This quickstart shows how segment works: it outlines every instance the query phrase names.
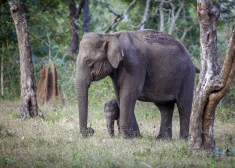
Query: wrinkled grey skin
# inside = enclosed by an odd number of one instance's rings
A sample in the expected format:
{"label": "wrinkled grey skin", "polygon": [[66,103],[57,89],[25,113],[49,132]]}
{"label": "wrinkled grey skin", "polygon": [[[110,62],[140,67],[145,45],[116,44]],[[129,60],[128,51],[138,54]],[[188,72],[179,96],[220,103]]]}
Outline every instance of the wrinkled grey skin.
{"label": "wrinkled grey skin", "polygon": [[[117,121],[118,131],[120,135],[120,126],[119,121],[120,113],[120,109],[116,100],[117,99],[113,99],[106,103],[105,102],[104,108],[104,112],[106,119],[107,130],[108,130],[110,136],[113,137],[114,135],[114,122]],[[133,127],[132,126],[133,131],[133,135],[131,136],[136,137],[140,136],[139,129],[138,125],[135,119],[132,120],[134,120]]]}
{"label": "wrinkled grey skin", "polygon": [[159,134],[157,138],[172,138],[172,120],[174,105],[177,104],[180,120],[180,136],[187,139],[189,132],[189,126],[192,104],[195,73],[197,69],[193,64],[188,51],[180,41],[171,36],[164,33],[153,30],[142,30],[140,31],[124,31],[111,34],[86,33],[83,37],[80,44],[80,49],[77,60],[76,77],[78,95],[79,111],[79,120],[80,132],[85,136],[90,132],[87,126],[88,112],[88,89],[92,81],[97,81],[107,76],[111,77],[113,84],[117,101],[120,108],[120,118],[119,116],[120,132],[125,139],[133,136],[133,125],[137,124],[134,112],[135,105],[137,100],[152,102],[158,107],[161,113],[161,122]]}

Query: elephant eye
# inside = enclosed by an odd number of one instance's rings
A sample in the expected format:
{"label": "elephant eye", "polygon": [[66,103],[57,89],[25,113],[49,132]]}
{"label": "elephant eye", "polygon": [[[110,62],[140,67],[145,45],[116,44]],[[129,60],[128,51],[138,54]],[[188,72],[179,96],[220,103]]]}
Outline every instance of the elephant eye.
{"label": "elephant eye", "polygon": [[86,64],[90,64],[91,62],[91,60],[87,59],[86,62]]}

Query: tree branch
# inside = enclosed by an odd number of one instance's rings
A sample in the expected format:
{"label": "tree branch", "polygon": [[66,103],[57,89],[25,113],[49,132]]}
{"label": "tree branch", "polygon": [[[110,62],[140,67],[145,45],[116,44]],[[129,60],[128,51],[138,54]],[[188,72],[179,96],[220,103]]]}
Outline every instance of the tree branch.
{"label": "tree branch", "polygon": [[123,15],[125,15],[129,10],[136,2],[136,0],[133,0],[127,7],[124,12]]}
{"label": "tree branch", "polygon": [[80,15],[85,2],[85,0],[81,0],[78,7],[77,8],[76,13],[75,17],[76,16],[77,19]]}
{"label": "tree branch", "polygon": [[180,6],[175,15],[175,7],[173,3],[171,2],[170,1],[170,5],[172,9],[171,16],[172,16],[171,21],[169,28],[168,33],[169,34],[171,35],[173,32],[174,27],[175,23],[175,22],[179,16],[180,13],[184,6],[184,0],[180,3]]}
{"label": "tree branch", "polygon": [[230,86],[232,81],[235,74],[235,31],[234,29],[230,37],[226,54],[222,69],[221,70],[219,76],[220,80],[218,81],[218,85],[220,84],[221,87],[218,89],[217,89],[218,91],[213,92],[213,95],[211,95],[211,98],[218,97],[219,100],[223,97],[228,90]]}
{"label": "tree branch", "polygon": [[148,21],[148,19],[144,22],[143,22],[136,26],[129,23],[128,24],[129,27],[136,29],[138,29]]}
{"label": "tree branch", "polygon": [[116,27],[123,18],[123,16],[120,16],[116,17],[111,25],[106,29],[105,33],[109,33],[110,31]]}
{"label": "tree branch", "polygon": [[164,20],[164,12],[163,8],[164,4],[164,0],[161,0],[160,3],[160,10],[159,8],[160,16],[160,31],[163,32],[165,31]]}
{"label": "tree branch", "polygon": [[[142,20],[142,23],[145,23],[147,20],[149,8],[150,2],[152,0],[147,0],[146,3],[146,5],[144,13]],[[146,24],[142,24],[140,27],[140,30],[143,30],[144,29],[144,25]]]}
{"label": "tree branch", "polygon": [[118,14],[112,9],[108,3],[100,1],[101,0],[94,0],[97,2],[101,4],[106,7],[109,11],[110,12],[116,16],[119,16],[119,14]]}
{"label": "tree branch", "polygon": [[162,2],[169,3],[173,1],[171,0],[167,0],[169,1],[163,0],[154,0],[157,2]]}
{"label": "tree branch", "polygon": [[129,10],[136,2],[136,0],[133,0],[127,7],[122,14],[118,14],[113,10],[111,8],[109,5],[109,4],[96,0],[98,2],[106,6],[110,12],[114,14],[116,17],[110,26],[106,29],[105,33],[108,33],[118,25],[125,16],[126,14]]}
{"label": "tree branch", "polygon": [[187,31],[189,31],[197,24],[195,23],[190,26],[191,27],[184,28],[184,31],[180,39],[180,41],[184,41],[185,38],[187,33],[189,32]]}

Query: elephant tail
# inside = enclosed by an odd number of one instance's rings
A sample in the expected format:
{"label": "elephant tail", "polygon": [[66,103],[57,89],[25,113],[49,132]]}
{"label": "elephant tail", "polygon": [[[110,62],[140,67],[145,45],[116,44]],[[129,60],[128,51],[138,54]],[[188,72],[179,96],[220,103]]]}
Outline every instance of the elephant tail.
{"label": "elephant tail", "polygon": [[200,73],[200,69],[195,66],[196,73]]}

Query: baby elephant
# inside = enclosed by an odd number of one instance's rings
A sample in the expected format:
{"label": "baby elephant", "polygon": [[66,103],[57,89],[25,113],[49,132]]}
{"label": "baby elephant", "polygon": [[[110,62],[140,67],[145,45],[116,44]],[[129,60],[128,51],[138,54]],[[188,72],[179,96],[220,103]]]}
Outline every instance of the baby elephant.
{"label": "baby elephant", "polygon": [[[107,127],[109,133],[112,138],[114,135],[114,121],[117,120],[118,131],[120,135],[120,128],[119,121],[120,113],[120,109],[116,100],[117,99],[112,99],[104,105],[104,112],[106,117]],[[140,132],[135,116],[133,116],[132,121],[132,126],[130,131],[131,133],[131,137],[141,137]]]}
{"label": "baby elephant", "polygon": [[104,111],[106,119],[107,124],[107,128],[110,136],[113,137],[114,135],[114,121],[117,120],[117,124],[119,133],[120,133],[119,118],[120,110],[117,102],[116,99],[113,99],[111,100],[104,105]]}

